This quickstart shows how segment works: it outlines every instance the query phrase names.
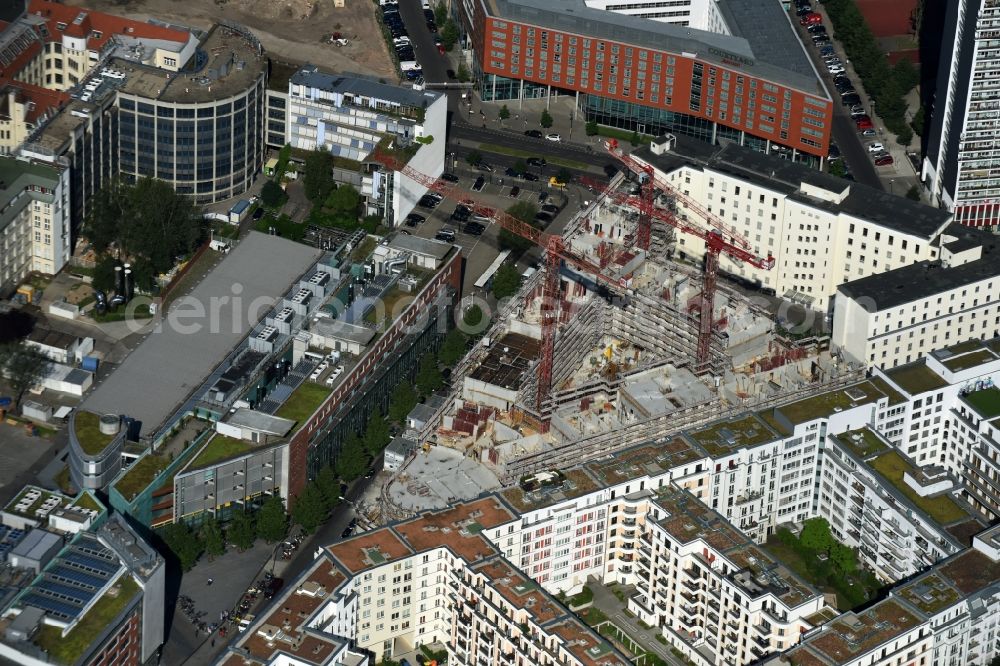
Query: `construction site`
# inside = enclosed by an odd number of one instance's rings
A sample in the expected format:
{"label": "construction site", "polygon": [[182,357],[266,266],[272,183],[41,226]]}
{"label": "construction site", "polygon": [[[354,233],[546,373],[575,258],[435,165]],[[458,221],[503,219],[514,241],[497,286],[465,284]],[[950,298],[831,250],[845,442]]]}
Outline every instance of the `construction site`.
{"label": "construction site", "polygon": [[[452,375],[452,397],[430,444],[449,448],[484,466],[505,486],[533,472],[571,466],[641,442],[668,441],[679,432],[713,420],[819,392],[857,379],[864,370],[831,354],[826,337],[790,339],[781,335],[770,313],[719,278],[719,258],[770,269],[774,258],[756,256],[746,241],[732,234],[721,222],[611,142],[607,149],[626,168],[605,186],[593,185],[598,196],[556,237],[500,214],[497,223],[545,247],[545,268],[524,281],[518,297],[495,316],[493,324]],[[404,467],[394,480],[420,495],[421,485]],[[701,244],[702,256],[690,252]],[[677,251],[683,237],[685,253]]]}

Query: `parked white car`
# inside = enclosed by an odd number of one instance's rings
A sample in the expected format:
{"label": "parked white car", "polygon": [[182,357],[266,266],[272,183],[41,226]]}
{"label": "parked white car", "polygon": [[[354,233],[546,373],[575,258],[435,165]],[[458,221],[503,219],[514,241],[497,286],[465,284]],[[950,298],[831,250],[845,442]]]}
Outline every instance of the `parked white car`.
{"label": "parked white car", "polygon": [[868,153],[879,153],[885,151],[884,145],[879,142],[874,142],[868,145]]}
{"label": "parked white car", "polygon": [[550,141],[557,142],[561,142],[561,135],[557,133],[548,133],[550,134],[546,134],[546,139]]}

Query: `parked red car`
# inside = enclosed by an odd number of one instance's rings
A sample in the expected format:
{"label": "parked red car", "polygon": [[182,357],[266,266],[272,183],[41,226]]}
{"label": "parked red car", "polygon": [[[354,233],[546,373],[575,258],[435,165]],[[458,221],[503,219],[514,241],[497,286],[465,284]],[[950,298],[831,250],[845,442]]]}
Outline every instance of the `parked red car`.
{"label": "parked red car", "polygon": [[804,15],[800,20],[800,24],[804,26],[818,25],[822,23],[822,16],[819,14],[814,12]]}
{"label": "parked red car", "polygon": [[865,130],[874,128],[873,124],[869,118],[857,118],[856,121],[856,126],[858,130]]}
{"label": "parked red car", "polygon": [[894,158],[890,155],[883,155],[876,158],[874,162],[875,166],[889,166],[894,164]]}

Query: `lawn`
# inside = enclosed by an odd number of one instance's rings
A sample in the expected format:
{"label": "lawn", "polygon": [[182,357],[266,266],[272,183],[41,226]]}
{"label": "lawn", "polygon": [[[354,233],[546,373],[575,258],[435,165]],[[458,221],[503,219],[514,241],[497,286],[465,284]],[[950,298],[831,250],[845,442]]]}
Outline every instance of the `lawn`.
{"label": "lawn", "polygon": [[981,349],[980,351],[964,354],[944,361],[944,365],[951,371],[956,372],[966,369],[976,367],[985,363],[996,359],[996,357],[989,349]]}
{"label": "lawn", "polygon": [[305,233],[306,228],[305,225],[297,223],[285,214],[275,218],[268,215],[265,215],[254,224],[254,228],[258,231],[266,234],[270,234],[270,229],[274,228],[279,236],[294,241],[301,241]]}
{"label": "lawn", "polygon": [[[773,557],[785,565],[806,582],[821,592],[828,593],[835,593],[837,600],[837,608],[842,611],[850,610],[854,605],[840,589],[829,585],[828,579],[818,576],[800,552],[791,546],[780,541],[775,535],[771,535],[764,546],[766,551]],[[837,579],[846,584],[847,580]],[[867,576],[871,576],[869,571]]]}
{"label": "lawn", "polygon": [[252,443],[223,435],[216,434],[208,443],[191,463],[191,469],[209,466],[220,461],[240,455],[250,450]]}
{"label": "lawn", "polygon": [[965,395],[964,400],[980,414],[984,418],[991,419],[1000,415],[1000,388],[993,387],[973,392]]}
{"label": "lawn", "polygon": [[81,492],[80,496],[73,502],[73,505],[82,509],[100,512],[104,510],[104,507],[95,500],[91,494],[87,492]]}
{"label": "lawn", "polygon": [[[776,408],[794,425],[804,423],[817,418],[826,417],[838,411],[850,408],[852,403],[863,404],[870,402],[879,396],[866,395],[866,397],[856,401],[849,396],[843,389],[823,393],[792,403]],[[868,393],[873,393],[870,388]],[[860,387],[863,391],[865,386]]]}
{"label": "lawn", "polygon": [[77,411],[74,420],[75,427],[74,431],[77,440],[84,452],[89,455],[95,455],[101,452],[114,439],[115,435],[106,435],[101,432],[99,426],[100,416],[91,412]]}
{"label": "lawn", "polygon": [[865,428],[860,430],[846,432],[837,436],[838,441],[855,453],[858,456],[863,459],[886,450],[890,447],[876,436],[871,430]]}
{"label": "lawn", "polygon": [[300,385],[277,411],[274,416],[295,421],[297,426],[301,426],[316,410],[330,394],[331,390],[320,385],[306,382]]}
{"label": "lawn", "polygon": [[585,171],[589,169],[590,165],[578,161],[557,157],[551,157],[545,156],[545,147],[541,145],[538,151],[529,151],[491,143],[482,143],[477,147],[482,151],[515,157],[526,158],[544,156],[548,163],[553,165]]}
{"label": "lawn", "polygon": [[126,473],[115,485],[118,490],[127,501],[131,501],[135,496],[149,485],[157,475],[169,466],[170,460],[158,454],[151,453],[139,459],[132,465]]}
{"label": "lawn", "polygon": [[68,665],[73,664],[81,657],[84,650],[90,646],[95,637],[101,634],[104,630],[127,606],[140,589],[130,575],[126,574],[117,581],[117,594],[104,594],[78,622],[74,628],[63,638],[61,628],[46,625],[41,627],[34,638],[34,643],[47,652],[50,659],[55,662]]}
{"label": "lawn", "polygon": [[[364,319],[369,323],[379,325],[383,322],[375,320],[381,315],[383,320],[387,320],[390,324],[397,315],[414,300],[415,295],[404,291],[398,287],[395,287],[381,298],[381,312],[378,304],[370,311],[366,315]],[[399,305],[405,299],[406,303]],[[381,326],[377,327],[381,330]]]}
{"label": "lawn", "polygon": [[922,361],[909,365],[901,366],[887,372],[889,378],[911,395],[916,395],[921,393],[938,389],[947,385],[946,381],[930,368]]}
{"label": "lawn", "polygon": [[903,479],[904,472],[915,471],[909,463],[898,453],[893,450],[869,462],[870,466],[881,475],[908,499],[912,503],[938,523],[944,525],[957,521],[967,516],[966,512],[947,494],[938,495],[933,497],[921,497]]}

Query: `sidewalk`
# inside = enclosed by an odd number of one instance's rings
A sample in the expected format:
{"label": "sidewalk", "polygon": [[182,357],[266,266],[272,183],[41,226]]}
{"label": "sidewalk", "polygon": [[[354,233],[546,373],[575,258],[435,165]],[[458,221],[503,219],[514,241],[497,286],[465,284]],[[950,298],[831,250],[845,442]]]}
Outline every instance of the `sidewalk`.
{"label": "sidewalk", "polygon": [[[635,617],[626,614],[624,610],[627,604],[620,601],[609,588],[600,583],[592,582],[587,584],[593,593],[593,605],[608,616],[609,620],[619,628],[636,643],[645,650],[655,654],[674,666],[686,666],[670,650],[669,646],[660,642],[656,637],[661,633],[655,628],[644,628]],[[626,600],[635,592],[634,588],[627,586],[619,586],[620,590],[624,591]]]}

